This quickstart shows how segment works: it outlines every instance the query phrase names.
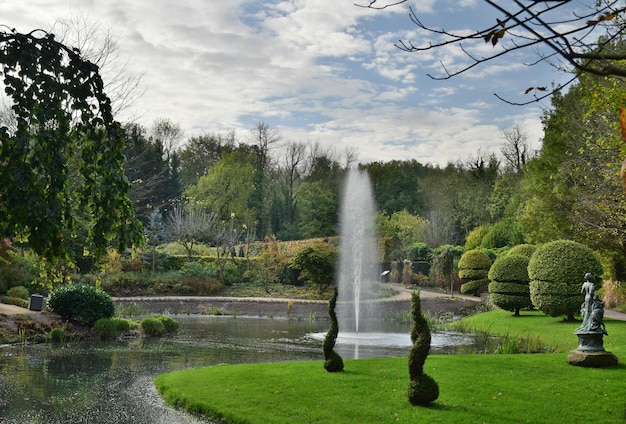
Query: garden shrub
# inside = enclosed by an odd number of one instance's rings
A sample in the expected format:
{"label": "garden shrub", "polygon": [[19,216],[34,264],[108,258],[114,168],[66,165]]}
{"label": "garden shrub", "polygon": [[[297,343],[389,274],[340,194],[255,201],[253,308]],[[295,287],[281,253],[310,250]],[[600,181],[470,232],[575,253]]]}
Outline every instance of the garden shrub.
{"label": "garden shrub", "polygon": [[337,315],[335,311],[338,292],[337,286],[335,287],[333,295],[329,302],[328,310],[331,321],[331,326],[323,342],[324,366],[325,370],[329,372],[339,372],[344,370],[344,363],[342,358],[334,349],[334,348],[339,331]]}
{"label": "garden shrub", "polygon": [[179,324],[177,321],[170,317],[162,315],[158,314],[160,315],[156,315],[152,318],[154,318],[161,322],[164,328],[165,332],[169,334],[174,333],[178,330],[179,326]]}
{"label": "garden shrub", "polygon": [[48,308],[52,311],[60,315],[63,319],[70,320],[74,320],[81,324],[91,326],[98,320],[102,318],[110,318],[114,312],[114,304],[112,298],[107,293],[92,286],[91,285],[66,285],[55,288],[50,294],[48,301]]}
{"label": "garden shrub", "polygon": [[530,259],[528,266],[531,299],[535,308],[550,316],[566,315],[568,320],[573,320],[575,314],[579,313],[581,303],[583,299],[580,292],[585,273],[591,273],[596,280],[596,291],[601,287],[601,281],[599,277],[602,273],[602,265],[591,249],[580,243],[568,240],[559,240],[540,245]]}
{"label": "garden shrub", "polygon": [[116,338],[118,334],[116,324],[112,319],[106,318],[101,318],[94,323],[93,328],[94,333],[102,340],[112,340]]}
{"label": "garden shrub", "polygon": [[488,231],[489,227],[487,226],[479,226],[472,229],[466,237],[466,240],[463,248],[467,251],[477,249],[481,244],[482,239]]}
{"label": "garden shrub", "polygon": [[0,261],[0,294],[4,294],[12,287],[21,285],[26,287],[34,277],[25,268],[17,264]]}
{"label": "garden shrub", "polygon": [[291,267],[301,270],[301,275],[313,284],[318,286],[320,294],[333,283],[336,271],[336,265],[338,257],[338,249],[330,243],[322,242],[317,243],[307,246],[299,250],[291,261]]}
{"label": "garden shrub", "polygon": [[18,286],[10,288],[7,292],[7,296],[10,297],[18,298],[26,300],[28,300],[30,294],[28,290],[23,286]]}
{"label": "garden shrub", "polygon": [[489,270],[488,277],[491,282],[489,286],[490,300],[493,304],[502,309],[513,312],[515,316],[519,316],[520,309],[532,308],[532,303],[530,297],[529,279],[527,270],[529,257],[510,253],[495,261]]}
{"label": "garden shrub", "polygon": [[166,331],[164,326],[162,322],[158,319],[153,317],[148,317],[150,318],[145,318],[141,321],[140,326],[143,334],[147,336],[155,337],[162,336]]}
{"label": "garden shrub", "polygon": [[20,298],[5,296],[0,296],[0,303],[1,303],[18,306],[24,308],[28,308],[29,306],[29,301],[24,299]]}
{"label": "garden shrub", "polygon": [[475,249],[468,251],[462,255],[458,263],[459,273],[459,278],[465,282],[461,285],[461,292],[464,294],[469,294],[478,295],[489,282],[488,277],[488,273],[492,263],[490,257],[484,251]]}
{"label": "garden shrub", "polygon": [[537,247],[531,244],[520,244],[515,246],[509,250],[508,255],[518,255],[525,256],[529,259],[535,251]]}
{"label": "garden shrub", "polygon": [[49,339],[53,342],[58,343],[64,343],[66,335],[65,334],[65,329],[60,327],[57,327],[52,329],[49,335]]}
{"label": "garden shrub", "polygon": [[414,405],[426,405],[436,400],[439,396],[439,388],[437,382],[423,371],[424,364],[430,350],[431,340],[431,335],[427,320],[422,313],[419,292],[412,292],[411,297],[411,315],[413,322],[413,326],[411,332],[411,338],[413,345],[409,354],[408,365],[410,382],[407,393],[409,402]]}
{"label": "garden shrub", "polygon": [[130,331],[131,325],[131,321],[127,319],[123,318],[115,317],[110,320],[114,323],[116,331],[119,333],[125,333],[129,331]]}

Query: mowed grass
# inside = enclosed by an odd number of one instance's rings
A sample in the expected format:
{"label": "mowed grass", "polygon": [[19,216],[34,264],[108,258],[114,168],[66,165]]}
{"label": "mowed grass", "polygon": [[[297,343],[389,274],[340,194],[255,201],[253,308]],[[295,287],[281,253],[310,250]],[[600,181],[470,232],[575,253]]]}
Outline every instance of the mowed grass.
{"label": "mowed grass", "polygon": [[407,358],[388,358],[345,361],[345,372],[327,373],[321,361],[228,365],[179,371],[161,375],[155,379],[156,386],[166,401],[183,409],[232,423],[526,423],[580,423],[585,422],[626,423],[626,322],[605,320],[609,334],[605,339],[605,347],[620,357],[620,365],[602,369],[575,367],[566,362],[567,352],[577,346],[577,339],[573,332],[578,325],[535,313],[516,318],[503,311],[493,311],[471,317],[465,325],[503,335],[539,338],[546,343],[561,347],[559,353],[502,355],[429,355],[424,370],[438,382],[440,389],[439,399],[428,407],[414,407],[408,401],[406,395],[408,380]]}

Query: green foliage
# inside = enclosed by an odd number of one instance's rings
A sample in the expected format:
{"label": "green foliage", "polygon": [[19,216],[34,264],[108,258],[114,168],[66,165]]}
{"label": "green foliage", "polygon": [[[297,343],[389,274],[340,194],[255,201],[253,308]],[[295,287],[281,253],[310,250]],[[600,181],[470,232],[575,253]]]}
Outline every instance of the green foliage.
{"label": "green foliage", "polygon": [[68,285],[55,288],[50,294],[48,301],[48,308],[52,311],[58,314],[64,319],[74,320],[82,324],[91,326],[98,320],[102,318],[110,318],[114,312],[114,305],[113,301],[109,295],[103,291],[92,286],[82,285]]}
{"label": "green foliage", "polygon": [[480,243],[480,247],[490,249],[494,249],[518,244],[523,242],[523,237],[517,226],[512,218],[506,218],[492,225],[487,227],[487,230]]}
{"label": "green foliage", "polygon": [[466,240],[463,248],[467,251],[476,249],[480,247],[484,236],[488,233],[489,227],[484,225],[482,225],[477,227],[470,231],[470,233],[466,236]]}
{"label": "green foliage", "polygon": [[169,334],[176,333],[178,330],[179,326],[178,322],[174,319],[168,316],[161,315],[159,314],[160,315],[156,315],[152,318],[154,318],[161,322],[164,328],[165,332],[165,333]]}
{"label": "green foliage", "polygon": [[94,333],[102,340],[112,340],[116,338],[118,333],[115,322],[111,319],[107,318],[101,318],[94,323],[93,328]]}
{"label": "green foliage", "polygon": [[8,304],[18,306],[24,308],[28,308],[29,306],[29,301],[24,299],[20,298],[5,296],[0,296],[0,303]]}
{"label": "green foliage", "polygon": [[465,252],[461,257],[458,264],[459,272],[459,278],[465,282],[461,285],[461,292],[464,294],[469,294],[478,295],[483,287],[489,283],[487,276],[492,262],[488,254],[481,250],[476,249]]}
{"label": "green foliage", "polygon": [[164,335],[166,332],[164,324],[158,319],[153,317],[149,317],[143,319],[140,324],[141,330],[145,336],[154,337],[158,337]]}
{"label": "green foliage", "polygon": [[530,259],[530,258],[535,251],[537,247],[531,244],[520,244],[515,246],[509,250],[508,255],[520,255],[525,256]]}
{"label": "green foliage", "polygon": [[130,320],[123,318],[118,317],[114,317],[110,320],[114,323],[116,331],[119,333],[125,333],[129,331],[132,325]]}
{"label": "green foliage", "polygon": [[408,368],[410,381],[408,389],[408,399],[411,404],[416,405],[426,405],[436,400],[439,396],[439,388],[437,383],[423,371],[425,361],[430,349],[431,335],[428,323],[421,311],[421,305],[419,292],[412,292],[411,297],[411,314],[413,325],[411,332],[411,338],[413,345],[409,354],[408,363]]}
{"label": "green foliage", "polygon": [[[532,304],[530,297],[529,279],[527,269],[528,267],[529,257],[520,255],[514,252],[501,257],[495,261],[489,271],[488,277],[492,281],[489,285],[490,300],[496,306],[519,315],[520,309],[531,308]],[[518,252],[522,252],[522,249],[517,249]]]}
{"label": "green foliage", "polygon": [[318,287],[320,293],[333,284],[338,256],[338,249],[330,243],[324,242],[316,242],[316,243],[305,247],[298,251],[291,260],[292,267],[300,269],[302,276]]}
{"label": "green foliage", "polygon": [[588,272],[593,274],[599,284],[598,276],[602,275],[602,265],[591,249],[584,245],[570,240],[559,240],[539,246],[530,259],[528,270],[530,280],[530,290],[532,303],[539,310],[551,316],[567,315],[569,320],[573,319],[574,314],[578,313],[582,299],[580,291],[584,276]]}
{"label": "green foliage", "polygon": [[460,290],[461,294],[470,295],[478,295],[485,290],[488,286],[489,282],[489,278],[482,278],[478,279],[472,280],[465,283],[461,284]]}
{"label": "green foliage", "polygon": [[0,259],[0,293],[5,293],[12,287],[21,285],[26,286],[34,279],[34,275],[28,272],[27,268],[15,263],[7,263]]}
{"label": "green foliage", "polygon": [[60,327],[55,327],[57,328],[54,328],[50,331],[49,338],[52,342],[57,343],[64,343],[65,341],[66,336],[65,329]]}
{"label": "green foliage", "polygon": [[22,286],[15,286],[17,287],[13,287],[7,291],[7,296],[12,297],[28,300],[30,295],[29,290]]}
{"label": "green foliage", "polygon": [[419,216],[411,214],[406,209],[393,213],[389,217],[384,211],[377,213],[376,218],[377,221],[378,235],[382,237],[388,237],[392,239],[394,247],[391,256],[398,260],[411,259],[411,247],[417,243],[424,243],[424,232],[428,222]]}
{"label": "green foliage", "polygon": [[[466,251],[461,257],[459,261],[458,266],[460,271],[471,270],[475,270],[484,271],[486,276],[489,269],[491,265],[491,260],[488,255],[484,252],[480,250],[475,250]],[[466,277],[461,276],[462,279]]]}
{"label": "green foliage", "polygon": [[325,370],[329,372],[336,372],[343,371],[344,367],[343,359],[334,349],[334,348],[339,331],[338,321],[337,316],[335,311],[338,294],[338,290],[336,286],[333,295],[328,304],[328,310],[331,321],[331,325],[323,343],[324,365]]}
{"label": "green foliage", "polygon": [[79,254],[71,247],[79,229],[84,231],[88,241],[96,254],[101,254],[111,239],[116,238],[119,250],[131,243],[140,244],[143,236],[140,224],[134,217],[132,204],[127,197],[130,185],[124,174],[123,133],[120,124],[114,120],[110,100],[104,92],[104,85],[97,66],[83,59],[78,50],[67,47],[55,40],[53,35],[37,30],[24,35],[12,30],[2,32],[0,46],[0,63],[6,95],[10,98],[15,123],[11,129],[4,126],[0,128],[0,179],[2,183],[2,202],[0,206],[0,224],[6,237],[19,236],[37,253],[50,260]]}

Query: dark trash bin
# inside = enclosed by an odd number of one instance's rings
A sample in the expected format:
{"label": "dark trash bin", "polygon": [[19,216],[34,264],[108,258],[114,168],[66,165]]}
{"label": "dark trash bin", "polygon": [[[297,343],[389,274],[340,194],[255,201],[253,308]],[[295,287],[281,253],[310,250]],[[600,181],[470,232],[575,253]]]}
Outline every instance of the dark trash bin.
{"label": "dark trash bin", "polygon": [[43,309],[44,299],[42,295],[38,294],[34,294],[30,296],[30,298],[29,309],[35,311],[42,311]]}

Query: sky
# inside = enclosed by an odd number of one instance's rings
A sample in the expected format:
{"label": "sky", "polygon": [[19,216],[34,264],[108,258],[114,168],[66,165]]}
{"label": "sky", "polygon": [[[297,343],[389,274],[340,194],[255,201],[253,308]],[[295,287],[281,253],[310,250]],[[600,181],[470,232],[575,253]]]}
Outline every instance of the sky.
{"label": "sky", "polygon": [[[479,0],[417,0],[378,11],[355,6],[355,0],[212,0],[22,0],[0,3],[0,24],[25,32],[50,28],[59,20],[84,20],[94,28],[113,31],[117,41],[116,57],[110,60],[109,70],[124,68],[125,75],[139,78],[141,95],[117,118],[123,122],[132,120],[148,128],[158,119],[169,119],[184,130],[184,139],[204,134],[233,132],[244,142],[258,123],[265,123],[286,141],[317,143],[340,154],[352,149],[361,163],[413,160],[426,164],[445,166],[449,162],[465,161],[501,151],[503,130],[517,125],[527,136],[532,148],[540,147],[542,110],[550,106],[549,100],[523,107],[506,104],[495,97],[494,92],[513,101],[528,100],[524,92],[530,86],[547,86],[567,78],[548,65],[526,66],[534,61],[533,52],[521,53],[479,67],[444,82],[431,79],[427,74],[442,75],[442,62],[449,70],[468,62],[459,50],[441,49],[409,54],[394,46],[400,40],[428,43],[409,18],[409,4],[425,23],[451,30],[476,31],[494,23],[497,16]],[[486,54],[494,49],[489,43],[481,47]]]}

